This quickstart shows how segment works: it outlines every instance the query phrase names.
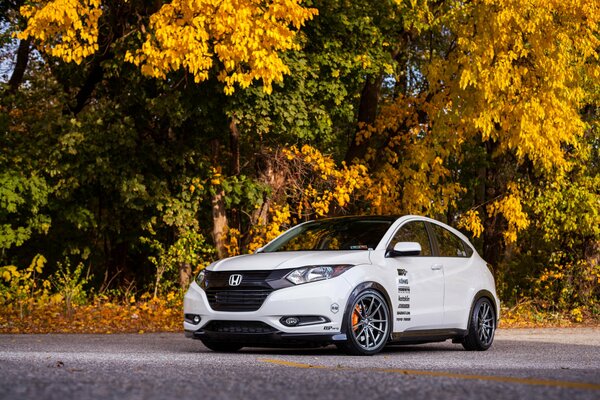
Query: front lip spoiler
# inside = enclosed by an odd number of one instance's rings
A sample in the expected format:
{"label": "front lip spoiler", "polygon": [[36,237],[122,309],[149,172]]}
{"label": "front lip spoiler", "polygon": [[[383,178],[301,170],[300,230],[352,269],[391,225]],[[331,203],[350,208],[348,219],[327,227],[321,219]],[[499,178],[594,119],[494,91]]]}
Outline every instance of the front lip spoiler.
{"label": "front lip spoiler", "polygon": [[342,333],[323,334],[305,333],[287,333],[278,331],[267,333],[228,333],[208,331],[201,329],[194,331],[185,330],[185,336],[189,338],[198,339],[204,339],[216,342],[236,342],[248,347],[287,347],[297,345],[316,345],[324,345],[347,340],[346,334]]}

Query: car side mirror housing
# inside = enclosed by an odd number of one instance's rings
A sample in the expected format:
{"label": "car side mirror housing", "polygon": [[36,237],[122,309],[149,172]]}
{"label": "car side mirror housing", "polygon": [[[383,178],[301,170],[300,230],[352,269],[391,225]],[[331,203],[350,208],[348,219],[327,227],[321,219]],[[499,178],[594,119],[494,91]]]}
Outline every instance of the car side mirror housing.
{"label": "car side mirror housing", "polygon": [[388,257],[415,256],[419,256],[421,252],[421,245],[417,242],[399,242],[394,245],[393,249],[388,251],[386,255]]}

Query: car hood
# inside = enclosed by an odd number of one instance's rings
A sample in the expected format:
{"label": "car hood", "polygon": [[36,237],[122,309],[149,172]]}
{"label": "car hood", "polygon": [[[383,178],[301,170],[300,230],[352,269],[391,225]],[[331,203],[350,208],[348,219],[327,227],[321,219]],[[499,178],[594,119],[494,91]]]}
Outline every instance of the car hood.
{"label": "car hood", "polygon": [[363,250],[351,250],[347,251],[306,251],[284,252],[262,253],[242,255],[221,260],[212,265],[208,270],[215,271],[263,270],[288,269],[312,265],[359,264],[370,264],[369,251]]}

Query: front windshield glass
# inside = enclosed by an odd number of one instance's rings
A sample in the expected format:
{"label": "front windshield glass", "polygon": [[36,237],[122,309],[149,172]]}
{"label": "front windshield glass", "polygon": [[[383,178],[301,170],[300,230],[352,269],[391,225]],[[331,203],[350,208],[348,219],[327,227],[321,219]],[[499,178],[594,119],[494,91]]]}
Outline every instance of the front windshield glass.
{"label": "front windshield glass", "polygon": [[391,225],[393,220],[355,219],[344,218],[309,222],[290,230],[265,247],[261,252],[296,251],[343,250],[366,250],[375,248]]}

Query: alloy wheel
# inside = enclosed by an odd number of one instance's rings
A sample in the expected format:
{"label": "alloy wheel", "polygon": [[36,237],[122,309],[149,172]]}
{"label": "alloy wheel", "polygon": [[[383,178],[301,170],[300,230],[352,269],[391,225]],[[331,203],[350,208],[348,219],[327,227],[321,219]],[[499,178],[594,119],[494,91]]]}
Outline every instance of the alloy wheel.
{"label": "alloy wheel", "polygon": [[477,333],[480,341],[484,346],[490,345],[493,339],[495,326],[494,316],[491,308],[489,302],[483,302],[480,307],[478,311],[477,320]]}
{"label": "alloy wheel", "polygon": [[354,304],[352,316],[352,333],[358,345],[363,349],[367,351],[375,350],[381,346],[383,342],[387,341],[388,328],[387,307],[381,297],[373,293],[367,293],[360,296]]}

